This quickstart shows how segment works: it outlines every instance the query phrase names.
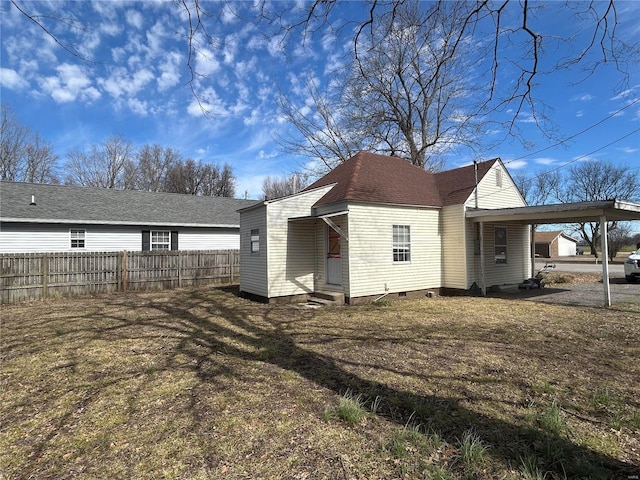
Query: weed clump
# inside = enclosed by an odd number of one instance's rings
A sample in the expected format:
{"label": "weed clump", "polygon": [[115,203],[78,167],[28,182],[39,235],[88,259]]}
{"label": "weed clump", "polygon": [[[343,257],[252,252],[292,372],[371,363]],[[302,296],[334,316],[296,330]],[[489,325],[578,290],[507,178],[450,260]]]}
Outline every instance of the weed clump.
{"label": "weed clump", "polygon": [[323,416],[323,420],[329,420],[333,418],[337,418],[349,425],[356,425],[360,423],[364,417],[366,412],[364,406],[364,401],[361,394],[355,395],[349,388],[340,398],[337,406],[325,409]]}

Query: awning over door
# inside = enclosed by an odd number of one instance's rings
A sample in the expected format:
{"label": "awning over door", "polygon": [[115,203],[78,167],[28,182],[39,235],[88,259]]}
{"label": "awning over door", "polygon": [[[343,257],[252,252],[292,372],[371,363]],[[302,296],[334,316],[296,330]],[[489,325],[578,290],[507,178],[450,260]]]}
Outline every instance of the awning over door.
{"label": "awning over door", "polygon": [[349,214],[347,210],[344,211],[337,212],[321,215],[313,216],[297,217],[293,217],[288,219],[289,222],[305,221],[314,220],[323,220],[331,228],[335,231],[343,238],[348,242],[348,237],[346,233],[337,225],[330,219],[333,217]]}

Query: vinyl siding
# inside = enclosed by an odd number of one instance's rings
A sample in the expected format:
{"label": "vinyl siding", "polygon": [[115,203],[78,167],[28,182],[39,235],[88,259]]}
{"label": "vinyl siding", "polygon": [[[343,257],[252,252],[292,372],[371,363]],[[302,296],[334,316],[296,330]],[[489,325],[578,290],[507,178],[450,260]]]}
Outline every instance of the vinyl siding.
{"label": "vinyl siding", "polygon": [[[517,283],[527,277],[530,270],[529,248],[529,227],[525,225],[507,225],[508,241],[508,263],[496,265],[494,257],[494,224],[484,224],[485,279],[487,286]],[[480,181],[478,187],[478,207],[489,209],[518,207],[527,205],[505,167],[500,162],[496,162]],[[470,287],[475,282],[478,286],[482,286],[482,271],[480,263],[479,246],[475,247],[478,241],[478,227],[472,221],[465,221],[467,266],[467,273],[466,288]],[[475,207],[476,197],[473,192],[464,204],[468,208]],[[497,180],[499,174],[501,181],[501,186]]]}
{"label": "vinyl siding", "polygon": [[[116,251],[140,251],[142,247],[142,230],[149,227],[88,225],[78,224],[69,225],[61,224],[11,224],[3,223],[0,229],[0,253],[29,253],[79,251],[93,252]],[[178,231],[178,244],[180,250],[200,250],[233,249],[239,248],[239,235],[237,229],[182,229],[158,227],[151,229]],[[70,243],[70,229],[85,229],[85,248],[71,249]]]}
{"label": "vinyl siding", "polygon": [[[315,236],[315,290],[329,290],[333,291],[338,290],[345,293],[345,295],[349,296],[349,243],[345,239],[341,239],[342,282],[340,286],[326,284],[326,270],[327,254],[326,250],[328,230],[329,226],[323,220],[318,220],[316,225]],[[331,217],[331,220],[349,236],[349,220],[348,215],[342,215]],[[347,209],[346,205],[344,205],[340,210]]]}
{"label": "vinyl siding", "polygon": [[558,238],[558,256],[572,256],[576,255],[576,248],[577,242],[568,239],[560,235]]}
{"label": "vinyl siding", "polygon": [[[240,213],[240,291],[246,292],[264,297],[268,297],[267,280],[267,237],[266,206],[263,205]],[[251,254],[251,229],[259,229],[259,254]]]}
{"label": "vinyl siding", "polygon": [[[368,296],[382,294],[386,291],[392,293],[440,287],[442,274],[441,261],[442,255],[439,210],[407,207],[364,205],[349,205],[349,286],[347,294],[351,297]],[[393,225],[409,225],[411,240],[411,261],[404,263],[393,263]]]}
{"label": "vinyl siding", "polygon": [[[526,203],[520,194],[507,171],[500,162],[496,163],[479,182],[478,189],[478,207],[491,209],[500,208],[507,208],[511,207],[526,206]],[[467,207],[475,207],[475,194],[472,193],[465,203]],[[502,186],[497,185],[496,177],[499,170],[502,181]]]}
{"label": "vinyl siding", "polygon": [[[0,253],[27,253],[81,251],[91,252],[102,251],[141,251],[141,228],[129,227],[85,225],[79,224],[69,225],[59,224],[11,224],[3,223],[0,229]],[[72,229],[85,229],[85,248],[71,249],[70,244],[70,230]]]}
{"label": "vinyl siding", "polygon": [[473,262],[474,257],[473,252],[473,240],[471,243],[471,250],[469,251],[467,239],[467,232],[465,216],[464,205],[455,205],[442,208],[442,227],[443,277],[442,286],[447,288],[468,289],[467,278],[467,261]]}
{"label": "vinyl siding", "polygon": [[470,288],[474,282],[478,285],[481,283],[480,278],[481,277],[480,262],[479,233],[479,225],[468,220],[465,221],[464,229],[466,233],[465,237],[466,267],[466,280],[464,289]]}
{"label": "vinyl siding", "polygon": [[[484,227],[485,261],[485,279],[487,287],[499,285],[519,283],[529,276],[530,268],[529,245],[529,227],[526,225],[512,224],[500,224],[499,226],[506,226],[507,230],[507,264],[495,264],[494,253],[494,230],[496,224],[486,223]],[[481,285],[480,277],[476,282]]]}
{"label": "vinyl siding", "polygon": [[179,231],[178,240],[179,250],[236,250],[240,248],[239,229],[226,228],[212,229],[170,229]]}
{"label": "vinyl siding", "polygon": [[268,297],[273,297],[295,295],[314,292],[315,249],[314,244],[316,219],[310,219],[288,222],[292,218],[310,216],[312,212],[312,206],[333,187],[328,186],[276,200],[267,204],[267,273]]}

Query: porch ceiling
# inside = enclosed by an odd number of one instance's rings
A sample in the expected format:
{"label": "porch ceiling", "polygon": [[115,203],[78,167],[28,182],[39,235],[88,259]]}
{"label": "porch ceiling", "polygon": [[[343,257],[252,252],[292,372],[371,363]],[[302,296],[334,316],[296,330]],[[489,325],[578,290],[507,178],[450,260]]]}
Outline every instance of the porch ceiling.
{"label": "porch ceiling", "polygon": [[547,224],[592,222],[597,221],[604,216],[610,221],[625,221],[640,220],[640,204],[617,200],[609,200],[605,201],[583,202],[567,204],[560,204],[494,209],[471,209],[466,211],[466,217],[475,222],[504,222],[526,224]]}

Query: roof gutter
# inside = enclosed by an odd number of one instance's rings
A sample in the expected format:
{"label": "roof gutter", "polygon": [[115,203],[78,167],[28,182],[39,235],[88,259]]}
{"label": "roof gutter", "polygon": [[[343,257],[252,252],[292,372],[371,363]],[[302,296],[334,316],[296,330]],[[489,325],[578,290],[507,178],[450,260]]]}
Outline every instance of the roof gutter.
{"label": "roof gutter", "polygon": [[170,227],[197,227],[201,228],[205,227],[210,228],[239,228],[239,224],[215,224],[193,223],[162,222],[128,221],[85,220],[79,219],[37,219],[29,218],[1,217],[0,223],[24,223],[47,224],[72,224],[95,225],[141,226],[142,225],[147,226]]}

